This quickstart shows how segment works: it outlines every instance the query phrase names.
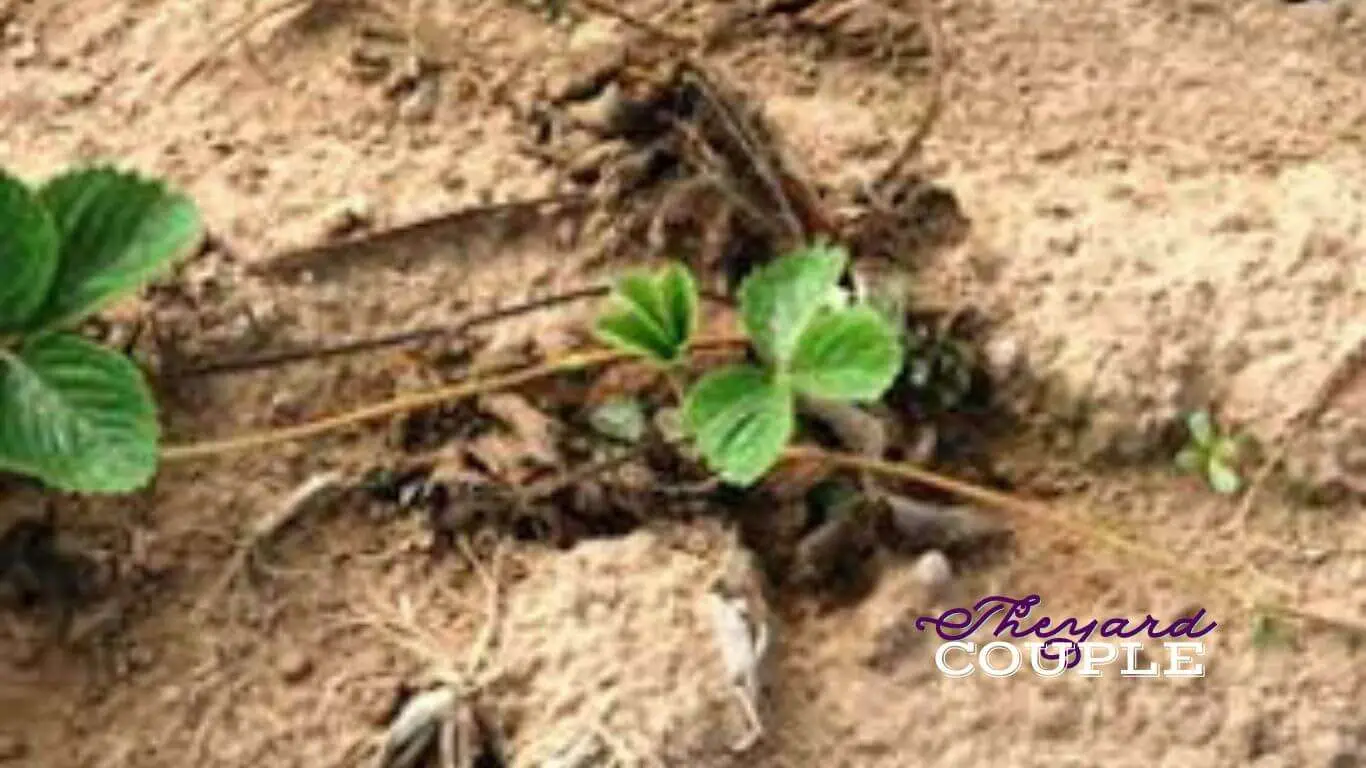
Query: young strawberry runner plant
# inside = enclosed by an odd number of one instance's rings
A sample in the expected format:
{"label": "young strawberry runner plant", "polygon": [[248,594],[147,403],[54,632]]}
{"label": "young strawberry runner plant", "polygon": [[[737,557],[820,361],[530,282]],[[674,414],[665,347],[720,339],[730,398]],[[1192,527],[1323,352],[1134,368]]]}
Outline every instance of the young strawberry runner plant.
{"label": "young strawberry runner plant", "polygon": [[1222,495],[1236,494],[1243,486],[1238,466],[1241,455],[1246,452],[1246,439],[1241,436],[1230,434],[1218,428],[1208,411],[1195,411],[1187,417],[1186,425],[1189,432],[1189,441],[1176,457],[1177,466],[1184,472],[1202,475],[1212,490]]}
{"label": "young strawberry runner plant", "polygon": [[0,170],[0,360],[0,470],[30,475],[58,490],[97,493],[131,492],[147,484],[157,467],[159,428],[154,400],[139,368],[126,357],[70,332],[77,323],[152,279],[177,257],[188,253],[201,234],[200,216],[191,202],[157,182],[104,167],[65,173],[34,189]]}
{"label": "young strawberry runner plant", "polygon": [[[819,244],[789,255],[753,272],[738,291],[743,327],[761,363],[731,365],[706,373],[687,390],[682,403],[683,427],[710,468],[728,483],[744,486],[754,483],[778,462],[795,433],[797,398],[804,397],[851,403],[875,402],[891,387],[902,366],[904,353],[897,329],[882,311],[853,299],[837,284],[849,258],[843,249]],[[618,282],[613,307],[598,320],[597,333],[605,342],[678,373],[697,325],[698,292],[692,276],[677,264],[654,275],[631,275]]]}

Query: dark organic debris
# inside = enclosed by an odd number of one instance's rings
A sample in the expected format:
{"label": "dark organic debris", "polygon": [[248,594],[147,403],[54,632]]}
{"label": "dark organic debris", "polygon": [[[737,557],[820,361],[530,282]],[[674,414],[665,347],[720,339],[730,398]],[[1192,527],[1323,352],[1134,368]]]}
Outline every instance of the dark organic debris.
{"label": "dark organic debris", "polygon": [[899,551],[910,555],[935,550],[954,556],[972,555],[994,544],[1000,543],[1010,535],[1008,528],[971,507],[941,505],[900,495],[888,494],[883,497],[884,526],[889,533],[885,538]]}
{"label": "dark organic debris", "polygon": [[7,593],[18,607],[24,610],[42,608],[53,612],[60,636],[66,636],[75,610],[88,603],[95,593],[98,569],[94,561],[82,555],[62,550],[58,545],[56,526],[51,519],[24,518],[17,521],[0,537],[0,594]]}
{"label": "dark organic debris", "polygon": [[801,167],[759,105],[714,67],[671,44],[644,43],[623,42],[610,59],[592,58],[571,85],[553,89],[548,103],[533,112],[536,154],[556,164],[566,179],[584,189],[600,208],[588,217],[587,233],[607,256],[621,256],[645,243],[650,254],[687,255],[698,272],[732,289],[751,267],[822,236],[852,245],[856,257],[870,256],[906,265],[920,252],[960,241],[969,224],[952,193],[898,168],[875,191],[860,187],[829,193]]}

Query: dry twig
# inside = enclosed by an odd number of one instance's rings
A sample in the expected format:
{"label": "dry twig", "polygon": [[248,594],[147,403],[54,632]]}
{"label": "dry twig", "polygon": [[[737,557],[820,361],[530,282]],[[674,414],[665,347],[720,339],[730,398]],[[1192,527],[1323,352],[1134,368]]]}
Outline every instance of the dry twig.
{"label": "dry twig", "polygon": [[332,260],[338,253],[363,247],[378,249],[395,242],[453,225],[495,216],[534,212],[546,207],[575,208],[586,206],[592,202],[588,197],[578,194],[561,194],[529,199],[474,205],[436,214],[382,229],[363,231],[349,237],[317,243],[281,252],[270,257],[260,266],[254,268],[257,272],[274,275],[298,272]]}

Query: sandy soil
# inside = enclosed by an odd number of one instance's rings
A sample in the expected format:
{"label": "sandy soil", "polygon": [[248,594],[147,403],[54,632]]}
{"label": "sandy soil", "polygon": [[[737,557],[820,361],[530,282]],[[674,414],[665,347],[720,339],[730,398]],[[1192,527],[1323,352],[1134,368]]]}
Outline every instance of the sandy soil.
{"label": "sandy soil", "polygon": [[[1359,643],[1310,627],[1267,649],[1254,640],[1253,618],[1227,595],[1143,563],[1024,524],[1007,557],[957,564],[950,584],[932,591],[911,561],[893,559],[867,600],[837,607],[799,593],[772,596],[778,627],[764,740],[742,758],[728,748],[745,730],[707,629],[702,587],[734,543],[714,522],[655,521],[624,537],[590,540],[566,552],[537,543],[479,538],[469,553],[430,554],[424,521],[361,498],[324,505],[279,536],[257,580],[222,580],[249,527],[320,471],[358,472],[396,453],[400,427],[165,468],[150,491],[117,501],[58,498],[11,486],[0,488],[0,524],[53,509],[66,547],[94,558],[104,588],[75,615],[71,647],[53,646],[46,612],[0,612],[0,766],[365,766],[401,690],[445,675],[484,681],[475,699],[514,765],[540,765],[580,744],[586,765],[1087,765],[1354,766],[1366,760],[1366,682]],[[917,295],[943,305],[976,307],[992,321],[988,361],[1022,425],[999,458],[1020,491],[1061,510],[1122,525],[1161,552],[1239,585],[1266,574],[1289,582],[1305,604],[1366,616],[1366,175],[1366,8],[1349,0],[1310,3],[1096,0],[1067,4],[934,0],[948,54],[945,111],[925,147],[924,168],[956,194],[973,225],[965,241],[919,256]],[[527,147],[536,106],[631,35],[613,24],[551,24],[535,3],[429,0],[386,14],[378,3],[317,0],[268,19],[237,45],[212,45],[250,9],[206,0],[0,0],[0,163],[35,180],[76,160],[109,159],[166,175],[200,201],[216,244],[121,315],[152,320],[164,341],[138,346],[150,366],[451,322],[474,310],[580,285],[610,270],[561,217],[514,215],[454,222],[388,243],[337,250],[325,263],[294,251],[354,227],[378,229],[478,204],[564,193],[567,183]],[[621,4],[683,35],[724,30],[710,56],[762,104],[807,173],[838,188],[875,173],[924,110],[930,85],[923,59],[872,45],[853,54],[792,26],[744,19],[775,3],[638,0]],[[1203,606],[1215,617],[1206,678],[1188,681],[943,679],[912,619],[993,593],[1041,593],[1050,615],[1173,615]],[[176,444],[284,424],[443,381],[468,343],[227,376],[166,380],[167,439]],[[1186,409],[1208,405],[1274,450],[1286,442],[1286,463],[1249,514],[1170,470],[1171,425]],[[582,311],[568,310],[501,326],[478,347],[478,358],[571,344]],[[844,32],[876,38],[885,17],[873,1],[842,3]],[[496,441],[482,446],[514,483],[523,458]],[[525,425],[512,451],[535,451],[535,431]],[[412,50],[439,67],[410,72]]]}

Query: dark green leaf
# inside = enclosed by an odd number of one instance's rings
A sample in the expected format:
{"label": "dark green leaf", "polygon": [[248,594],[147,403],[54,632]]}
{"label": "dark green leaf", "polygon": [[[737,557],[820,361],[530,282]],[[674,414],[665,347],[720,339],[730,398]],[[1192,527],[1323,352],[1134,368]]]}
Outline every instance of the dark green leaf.
{"label": "dark green leaf", "polygon": [[154,403],[140,371],[127,358],[71,334],[47,334],[30,339],[15,352],[0,352],[0,468],[30,474],[60,490],[86,492],[128,492],[144,486],[156,470],[159,432]]}
{"label": "dark green leaf", "polygon": [[98,310],[111,301],[138,288],[167,268],[175,259],[188,255],[203,232],[197,208],[186,198],[167,189],[162,183],[111,169],[99,168],[72,172],[52,179],[39,193],[55,221],[61,240],[61,256],[54,285],[45,305],[32,324],[47,328],[62,327]]}
{"label": "dark green leaf", "polygon": [[698,448],[710,468],[728,482],[743,486],[750,485],[776,464],[792,436],[795,426],[793,394],[764,371],[752,366],[742,365],[716,370],[703,377],[688,394],[684,404],[684,425],[696,439]]}
{"label": "dark green leaf", "polygon": [[0,332],[22,331],[47,298],[58,266],[59,239],[55,224],[39,198],[17,179],[0,170]]}
{"label": "dark green leaf", "polygon": [[902,367],[903,351],[896,331],[882,314],[867,305],[849,309],[823,312],[812,319],[800,336],[790,363],[790,373],[794,387],[803,394],[826,399],[866,402],[879,399],[892,384]]}
{"label": "dark green leaf", "polygon": [[754,271],[741,286],[739,297],[744,324],[754,346],[765,359],[781,368],[785,368],[807,323],[836,296],[837,282],[847,263],[847,253],[842,249],[821,245],[790,254]]}

